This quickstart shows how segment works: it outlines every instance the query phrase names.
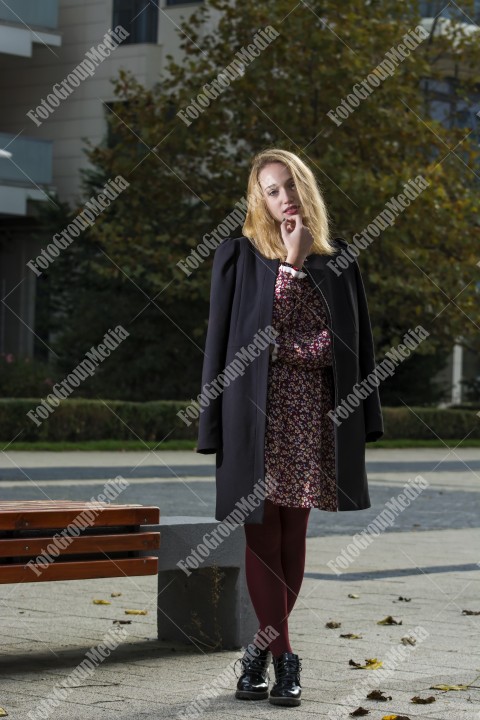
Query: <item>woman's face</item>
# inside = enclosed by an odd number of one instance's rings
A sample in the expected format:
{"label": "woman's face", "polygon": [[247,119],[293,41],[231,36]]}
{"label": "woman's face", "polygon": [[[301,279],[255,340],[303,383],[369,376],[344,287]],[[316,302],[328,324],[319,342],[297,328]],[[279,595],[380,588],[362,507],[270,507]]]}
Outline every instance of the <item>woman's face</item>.
{"label": "woman's face", "polygon": [[273,218],[281,223],[284,217],[288,217],[297,213],[301,210],[300,202],[294,181],[288,168],[282,162],[272,162],[263,167],[258,176],[263,195],[268,209]]}

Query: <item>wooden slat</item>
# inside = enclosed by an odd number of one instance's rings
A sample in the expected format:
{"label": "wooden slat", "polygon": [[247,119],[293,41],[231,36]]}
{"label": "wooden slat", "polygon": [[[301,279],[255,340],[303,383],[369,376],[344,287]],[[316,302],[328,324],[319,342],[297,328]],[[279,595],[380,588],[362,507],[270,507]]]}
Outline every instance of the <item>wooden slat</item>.
{"label": "wooden slat", "polygon": [[0,505],[0,530],[6,530],[64,528],[76,519],[81,512],[90,510],[95,516],[89,527],[94,527],[118,525],[133,525],[158,524],[160,516],[159,508],[152,506],[119,505],[109,504],[101,509],[88,507],[85,503],[80,503],[74,507],[70,506],[59,507],[55,504],[47,506],[44,502],[43,508],[36,505],[25,507],[8,507],[9,503],[2,503]]}
{"label": "wooden slat", "polygon": [[[124,534],[117,533],[111,534],[81,536],[69,538],[70,542],[64,549],[60,549],[60,553],[57,558],[70,554],[126,551],[156,549],[160,547],[160,532],[137,532]],[[41,535],[41,537],[17,538],[0,538],[0,558],[25,557],[35,557],[48,547],[49,543],[55,543],[52,536]]]}
{"label": "wooden slat", "polygon": [[[39,510],[64,509],[70,509],[80,511],[83,509],[91,509],[97,505],[92,506],[85,502],[59,501],[23,501],[19,502],[13,501],[0,501],[0,512],[7,512]],[[152,507],[139,504],[126,504],[105,502],[103,507],[108,508],[110,507],[128,509],[140,509],[146,507]],[[103,504],[99,502],[98,507]]]}
{"label": "wooden slat", "polygon": [[[85,500],[0,500],[0,508],[11,509],[16,510],[17,508],[30,507],[40,508],[59,507],[86,507],[87,503]],[[129,503],[125,504],[119,503],[115,503],[115,507],[146,507],[137,503]],[[106,503],[107,507],[111,503]]]}
{"label": "wooden slat", "polygon": [[38,565],[39,576],[33,570],[21,564],[0,565],[0,584],[62,580],[88,579],[97,578],[149,575],[158,574],[158,557],[144,557],[140,558],[105,560],[76,561],[52,564],[45,570]]}

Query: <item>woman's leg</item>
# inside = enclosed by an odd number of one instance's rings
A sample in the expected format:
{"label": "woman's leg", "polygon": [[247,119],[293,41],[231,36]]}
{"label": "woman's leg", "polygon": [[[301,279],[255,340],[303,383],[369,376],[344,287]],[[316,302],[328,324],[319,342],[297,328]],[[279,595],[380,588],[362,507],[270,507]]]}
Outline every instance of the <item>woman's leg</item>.
{"label": "woman's leg", "polygon": [[287,594],[287,609],[288,615],[292,611],[300,591],[303,580],[306,554],[306,537],[310,508],[296,508],[280,507],[281,537],[281,559]]}
{"label": "woman's leg", "polygon": [[281,553],[281,531],[280,507],[265,499],[263,524],[244,524],[246,540],[246,575],[247,585],[254,609],[260,624],[260,630],[264,630],[268,626],[272,626],[279,634],[270,644],[269,648],[275,658],[285,652],[292,652],[289,640],[288,629],[287,588],[282,564]]}

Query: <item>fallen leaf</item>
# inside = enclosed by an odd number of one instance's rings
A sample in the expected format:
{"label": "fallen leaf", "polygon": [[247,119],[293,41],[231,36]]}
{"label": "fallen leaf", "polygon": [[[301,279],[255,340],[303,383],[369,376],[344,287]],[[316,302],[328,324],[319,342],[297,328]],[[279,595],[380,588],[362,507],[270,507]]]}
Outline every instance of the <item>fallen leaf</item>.
{"label": "fallen leaf", "polygon": [[326,623],[326,627],[329,628],[337,628],[341,627],[341,623],[336,621],[330,621]]}
{"label": "fallen leaf", "polygon": [[93,602],[93,604],[102,605],[110,605],[111,603],[112,602],[102,599],[95,599],[91,602]]}
{"label": "fallen leaf", "polygon": [[411,719],[407,716],[394,714],[391,715],[383,716],[382,720],[409,720]]}
{"label": "fallen leaf", "polygon": [[373,670],[382,667],[383,663],[382,661],[378,661],[377,658],[366,658],[365,661],[365,665],[361,665],[360,663],[357,663],[351,659],[348,663],[358,669],[371,669]]}
{"label": "fallen leaf", "polygon": [[349,599],[350,598],[357,599],[359,598],[359,595],[357,594],[352,593],[348,594]]}
{"label": "fallen leaf", "polygon": [[121,619],[123,620],[113,620],[113,623],[116,624],[131,624],[132,621],[130,620],[125,620]]}
{"label": "fallen leaf", "polygon": [[392,700],[392,696],[385,696],[384,691],[378,690],[372,690],[366,697],[367,697],[367,699],[383,701]]}
{"label": "fallen leaf", "polygon": [[465,615],[480,615],[480,611],[464,610],[462,610],[462,614]]}
{"label": "fallen leaf", "polygon": [[122,595],[122,592],[112,592],[111,595],[111,597],[117,597]]}
{"label": "fallen leaf", "polygon": [[436,699],[434,696],[430,696],[426,698],[422,698],[418,696],[414,696],[411,700],[412,703],[421,704],[428,704],[432,703],[436,701]]}
{"label": "fallen leaf", "polygon": [[416,639],[412,637],[408,636],[405,636],[401,638],[401,640],[402,644],[407,645],[415,645],[416,643]]}
{"label": "fallen leaf", "polygon": [[394,619],[391,615],[387,615],[383,620],[379,621],[377,621],[377,624],[384,625],[400,625],[402,624],[402,620],[398,621]]}
{"label": "fallen leaf", "polygon": [[340,634],[341,639],[342,638],[353,639],[361,639],[363,636],[352,633],[343,633],[345,634]]}
{"label": "fallen leaf", "polygon": [[403,597],[404,596],[399,596],[398,599],[400,601],[410,602],[411,600],[411,598]]}
{"label": "fallen leaf", "polygon": [[360,706],[355,710],[349,713],[349,715],[353,717],[360,716],[364,716],[370,713],[370,711]]}
{"label": "fallen leaf", "polygon": [[0,717],[4,717],[8,715],[7,711],[4,708],[0,707]]}
{"label": "fallen leaf", "polygon": [[437,684],[439,685],[432,686],[431,685],[429,689],[437,689],[447,691],[454,691],[467,690],[469,687],[469,685],[453,685]]}
{"label": "fallen leaf", "polygon": [[126,609],[125,612],[125,614],[141,615],[145,615],[149,612],[146,610],[130,609]]}

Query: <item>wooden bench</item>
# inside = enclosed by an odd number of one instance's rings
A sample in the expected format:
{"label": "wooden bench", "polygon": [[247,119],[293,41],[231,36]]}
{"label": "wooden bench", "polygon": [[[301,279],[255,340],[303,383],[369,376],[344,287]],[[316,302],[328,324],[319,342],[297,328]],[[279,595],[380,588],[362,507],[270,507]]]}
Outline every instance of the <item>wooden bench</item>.
{"label": "wooden bench", "polygon": [[[90,503],[63,500],[47,501],[0,501],[0,584],[147,575],[158,574],[158,553],[152,552],[160,548],[160,532],[142,531],[142,525],[159,524],[160,512],[158,507],[131,504],[125,505],[109,503],[94,506]],[[91,513],[83,516],[88,524],[83,530],[74,524],[71,531],[67,531],[68,526],[83,513]],[[55,540],[54,535],[64,533],[60,539]]]}

